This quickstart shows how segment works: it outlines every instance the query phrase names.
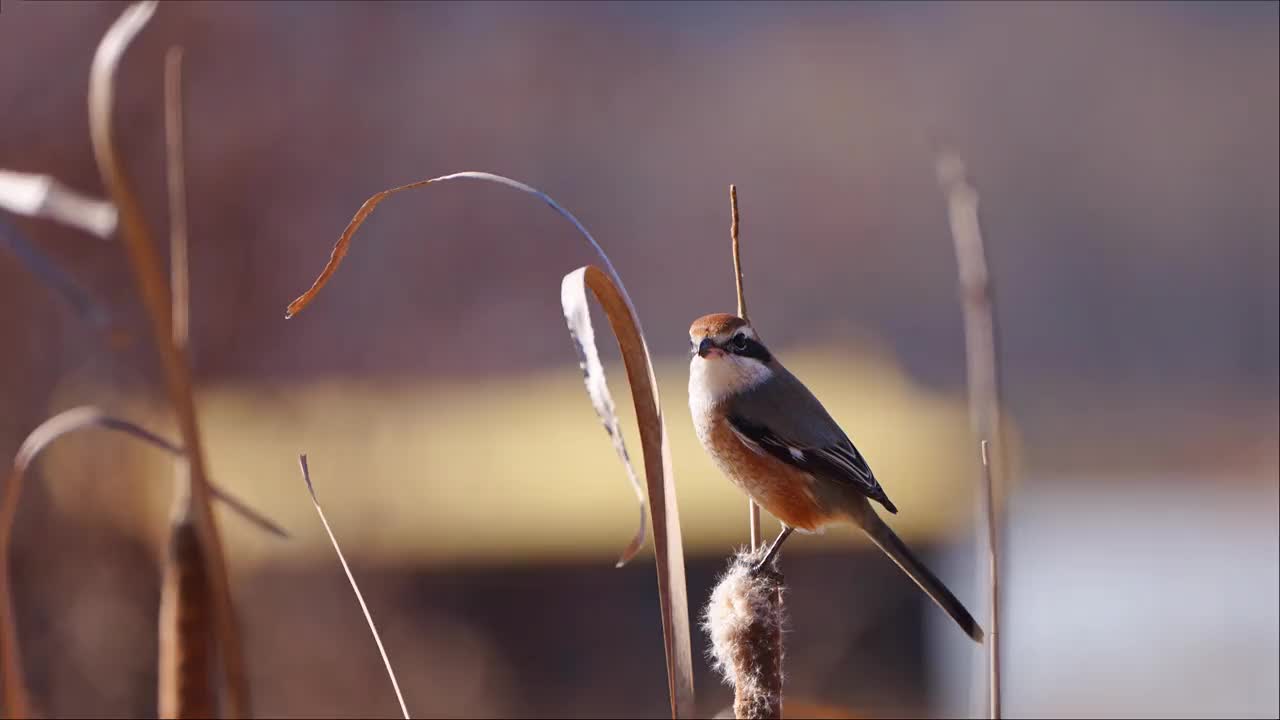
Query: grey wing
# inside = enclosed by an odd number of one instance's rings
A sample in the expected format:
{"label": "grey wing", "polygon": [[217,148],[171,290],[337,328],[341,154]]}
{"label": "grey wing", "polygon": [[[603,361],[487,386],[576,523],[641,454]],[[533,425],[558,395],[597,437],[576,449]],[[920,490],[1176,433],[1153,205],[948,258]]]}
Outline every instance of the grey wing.
{"label": "grey wing", "polygon": [[729,422],[735,433],[751,447],[811,474],[851,487],[883,505],[892,513],[897,512],[863,457],[817,399],[802,383],[782,367],[775,365],[775,375],[771,380],[736,396],[726,408]]}

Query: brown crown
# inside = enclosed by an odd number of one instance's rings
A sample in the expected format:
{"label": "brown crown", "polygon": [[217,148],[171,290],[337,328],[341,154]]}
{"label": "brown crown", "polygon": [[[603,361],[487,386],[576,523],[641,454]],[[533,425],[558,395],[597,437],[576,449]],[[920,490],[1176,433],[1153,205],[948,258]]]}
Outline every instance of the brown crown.
{"label": "brown crown", "polygon": [[695,338],[710,337],[716,337],[731,333],[748,324],[745,320],[735,315],[727,313],[713,313],[701,317],[694,321],[690,329],[690,336]]}

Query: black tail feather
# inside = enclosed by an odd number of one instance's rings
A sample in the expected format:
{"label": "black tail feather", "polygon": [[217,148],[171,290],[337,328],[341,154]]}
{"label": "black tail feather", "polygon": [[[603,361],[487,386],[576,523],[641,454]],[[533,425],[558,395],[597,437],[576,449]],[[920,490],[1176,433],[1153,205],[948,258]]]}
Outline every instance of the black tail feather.
{"label": "black tail feather", "polygon": [[863,528],[871,540],[883,551],[943,610],[951,617],[970,638],[980,644],[984,642],[984,632],[964,606],[934,574],[916,557],[899,537],[882,521],[873,512],[869,512],[868,522]]}

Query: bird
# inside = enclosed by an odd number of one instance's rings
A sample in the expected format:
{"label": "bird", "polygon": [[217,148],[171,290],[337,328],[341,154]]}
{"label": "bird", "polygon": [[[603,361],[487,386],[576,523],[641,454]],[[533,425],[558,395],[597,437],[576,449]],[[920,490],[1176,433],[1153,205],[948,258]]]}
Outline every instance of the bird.
{"label": "bird", "polygon": [[690,327],[691,356],[688,400],[698,440],[721,472],[761,507],[778,519],[783,528],[755,569],[757,573],[769,565],[792,532],[816,533],[835,523],[851,522],[888,556],[975,642],[983,643],[984,631],[946,585],[914,555],[877,513],[873,501],[893,515],[898,512],[861,454],[811,391],[779,362],[747,320],[734,314],[716,313],[699,317]]}

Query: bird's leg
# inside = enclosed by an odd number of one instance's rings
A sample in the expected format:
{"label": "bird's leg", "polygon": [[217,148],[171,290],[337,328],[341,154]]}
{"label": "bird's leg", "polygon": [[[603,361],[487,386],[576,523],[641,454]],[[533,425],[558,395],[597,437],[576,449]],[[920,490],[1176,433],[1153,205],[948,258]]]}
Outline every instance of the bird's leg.
{"label": "bird's leg", "polygon": [[765,556],[752,570],[753,573],[757,573],[765,569],[775,557],[781,546],[794,530],[794,528],[784,525],[780,533],[770,547]]}

